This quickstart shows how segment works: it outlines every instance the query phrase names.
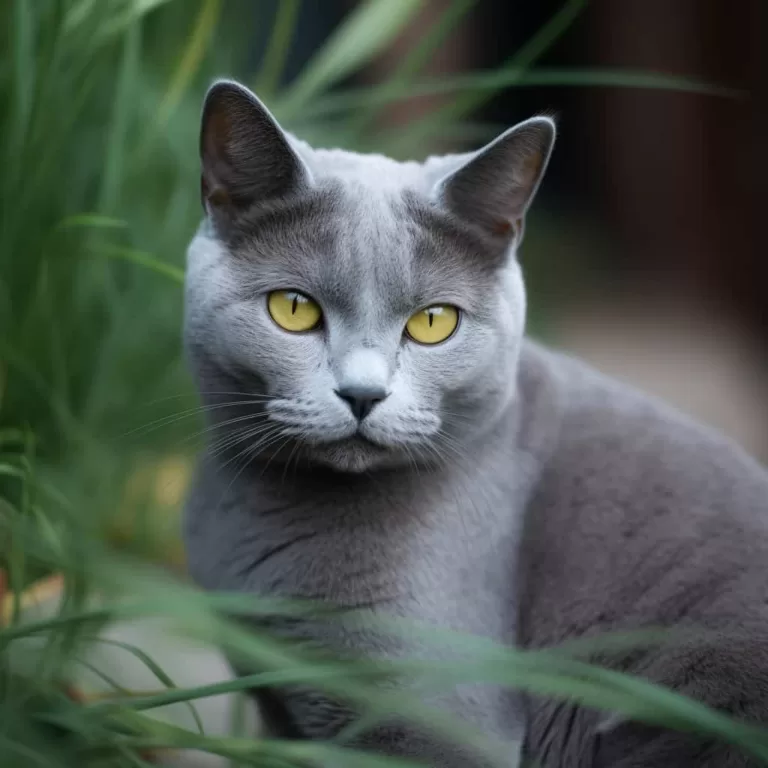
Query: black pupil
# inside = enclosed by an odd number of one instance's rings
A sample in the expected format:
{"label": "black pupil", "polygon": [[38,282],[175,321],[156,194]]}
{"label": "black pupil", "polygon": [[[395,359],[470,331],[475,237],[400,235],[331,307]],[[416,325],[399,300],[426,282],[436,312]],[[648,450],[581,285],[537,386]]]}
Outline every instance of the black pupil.
{"label": "black pupil", "polygon": [[298,297],[294,296],[292,304],[292,314],[296,314],[297,309],[298,305]]}
{"label": "black pupil", "polygon": [[433,325],[435,313],[434,310],[428,310],[429,327],[432,327]]}

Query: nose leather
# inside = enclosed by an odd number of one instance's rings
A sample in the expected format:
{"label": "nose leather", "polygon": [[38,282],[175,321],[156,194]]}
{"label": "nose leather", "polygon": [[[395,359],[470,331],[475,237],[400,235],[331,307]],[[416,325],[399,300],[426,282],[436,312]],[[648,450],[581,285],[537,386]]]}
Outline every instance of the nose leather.
{"label": "nose leather", "polygon": [[386,391],[377,387],[349,387],[336,390],[336,395],[348,404],[354,416],[360,421],[364,420],[376,405],[382,401],[387,397]]}

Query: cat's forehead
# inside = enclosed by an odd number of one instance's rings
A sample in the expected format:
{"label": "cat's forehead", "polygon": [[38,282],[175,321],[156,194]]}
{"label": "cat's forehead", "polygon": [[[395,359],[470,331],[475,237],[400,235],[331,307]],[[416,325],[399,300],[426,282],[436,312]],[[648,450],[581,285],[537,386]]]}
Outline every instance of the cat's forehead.
{"label": "cat's forehead", "polygon": [[333,150],[313,151],[311,167],[313,182],[311,190],[292,200],[268,208],[258,207],[241,230],[244,236],[236,246],[247,275],[248,286],[263,292],[285,287],[303,291],[345,315],[357,318],[366,314],[407,315],[419,307],[438,302],[475,305],[493,286],[493,254],[488,253],[488,243],[434,204],[432,186],[419,163],[401,163],[378,155],[359,155]]}
{"label": "cat's forehead", "polygon": [[303,155],[308,162],[313,177],[321,182],[325,180],[336,180],[351,187],[364,188],[374,193],[379,192],[394,195],[400,194],[409,189],[427,194],[432,181],[432,175],[427,173],[424,164],[412,161],[401,162],[380,154],[362,154],[339,150],[315,150]]}

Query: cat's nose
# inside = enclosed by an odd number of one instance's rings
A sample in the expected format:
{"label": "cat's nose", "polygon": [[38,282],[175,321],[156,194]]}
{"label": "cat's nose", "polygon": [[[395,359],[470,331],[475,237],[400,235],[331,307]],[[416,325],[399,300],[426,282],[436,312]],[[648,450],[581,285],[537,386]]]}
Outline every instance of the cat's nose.
{"label": "cat's nose", "polygon": [[335,391],[336,395],[348,404],[354,416],[360,421],[366,418],[373,408],[387,397],[388,393],[384,389],[377,387],[346,387]]}

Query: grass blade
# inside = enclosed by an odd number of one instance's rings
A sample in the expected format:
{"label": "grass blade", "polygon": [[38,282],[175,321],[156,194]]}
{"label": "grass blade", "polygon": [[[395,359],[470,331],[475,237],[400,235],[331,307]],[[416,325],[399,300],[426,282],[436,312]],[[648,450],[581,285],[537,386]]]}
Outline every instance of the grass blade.
{"label": "grass blade", "polygon": [[301,0],[281,0],[277,5],[276,13],[270,36],[259,73],[256,79],[256,92],[268,101],[275,93],[281,82],[286,60],[291,48],[301,5]]}
{"label": "grass blade", "polygon": [[183,98],[199,69],[215,31],[221,11],[222,0],[201,0],[201,4],[191,33],[180,57],[160,106],[156,126],[156,130],[162,128]]}
{"label": "grass blade", "polygon": [[424,0],[366,0],[355,8],[308,63],[298,78],[289,88],[276,107],[282,119],[288,119],[299,112],[310,99],[325,91],[340,80],[357,70],[387,46],[422,7]]}
{"label": "grass blade", "polygon": [[[130,654],[139,661],[164,685],[169,689],[169,694],[181,690],[167,673],[146,653],[135,645],[109,638],[98,637],[92,638],[92,642],[97,642],[103,645],[109,645],[123,650]],[[200,734],[205,736],[205,730],[199,714],[189,698],[176,699],[179,703],[185,703]]]}
{"label": "grass blade", "polygon": [[[519,76],[539,60],[565,33],[588,5],[588,0],[567,0],[561,8],[514,54],[502,64],[501,72],[508,70]],[[434,125],[449,123],[476,110],[492,96],[496,89],[490,89],[480,92],[466,94],[412,124],[404,135],[402,141],[396,142],[391,151],[396,154],[401,153],[408,142],[420,142],[429,135]]]}
{"label": "grass blade", "polygon": [[[429,27],[424,35],[407,55],[403,59],[389,78],[387,84],[393,87],[407,84],[409,80],[419,73],[463,17],[475,4],[475,0],[455,0],[446,7],[435,23]],[[379,109],[374,108],[360,113],[358,119],[354,119],[349,131],[357,137],[374,121],[380,113]],[[371,106],[378,107],[383,106],[379,104]]]}
{"label": "grass blade", "polygon": [[159,260],[151,254],[133,249],[107,244],[100,246],[90,254],[94,256],[100,256],[122,260],[141,266],[166,277],[177,283],[182,284],[184,280],[184,270]]}
{"label": "grass blade", "polygon": [[136,91],[141,47],[141,27],[138,22],[130,26],[125,33],[121,64],[114,96],[112,118],[109,133],[101,187],[99,207],[100,211],[115,211],[118,205],[121,182],[124,176],[124,160],[126,140],[128,134],[132,103],[137,95]]}
{"label": "grass blade", "polygon": [[538,68],[530,71],[520,70],[481,71],[448,78],[436,78],[411,84],[387,83],[379,87],[349,89],[328,96],[307,108],[305,119],[314,119],[331,115],[352,113],[361,109],[384,105],[412,98],[468,92],[495,92],[506,87],[602,87],[665,90],[735,99],[745,98],[745,92],[725,86],[705,82],[689,77],[662,73],[626,70]]}
{"label": "grass blade", "polygon": [[[525,71],[535,64],[563,36],[586,8],[590,0],[569,0],[510,58],[502,66],[502,70]],[[457,115],[466,114],[480,106],[489,96],[484,93],[479,94],[469,94],[447,106],[442,115]]]}

